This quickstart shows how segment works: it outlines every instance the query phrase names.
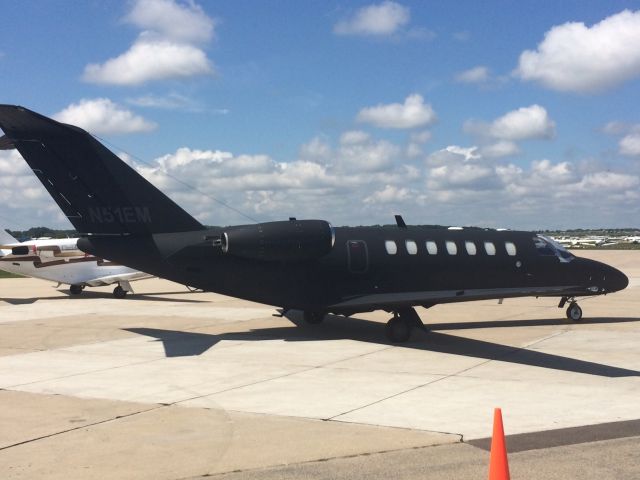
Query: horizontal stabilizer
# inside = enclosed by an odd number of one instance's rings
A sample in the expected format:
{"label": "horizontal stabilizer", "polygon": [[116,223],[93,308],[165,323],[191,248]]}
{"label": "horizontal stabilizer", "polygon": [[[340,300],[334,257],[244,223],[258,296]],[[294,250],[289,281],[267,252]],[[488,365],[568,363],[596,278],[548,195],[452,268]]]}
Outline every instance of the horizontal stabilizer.
{"label": "horizontal stabilizer", "polygon": [[146,234],[191,231],[203,229],[201,224],[84,130],[70,125],[63,124],[21,107],[8,105],[0,105],[0,126],[6,135],[4,142],[15,146],[64,213],[78,231],[84,234]]}
{"label": "horizontal stabilizer", "polygon": [[5,135],[1,137],[0,138],[0,150],[10,150],[15,149],[15,147],[12,140],[10,139]]}

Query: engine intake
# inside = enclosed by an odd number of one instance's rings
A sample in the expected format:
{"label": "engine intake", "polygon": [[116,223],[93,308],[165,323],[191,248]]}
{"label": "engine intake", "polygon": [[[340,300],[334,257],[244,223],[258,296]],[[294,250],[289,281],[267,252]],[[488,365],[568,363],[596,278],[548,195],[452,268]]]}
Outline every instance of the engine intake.
{"label": "engine intake", "polygon": [[249,259],[268,261],[287,261],[291,262],[317,259],[329,253],[333,246],[335,240],[333,227],[327,221],[317,220],[293,220],[281,221],[231,227],[224,231],[220,239],[220,247],[224,253]]}

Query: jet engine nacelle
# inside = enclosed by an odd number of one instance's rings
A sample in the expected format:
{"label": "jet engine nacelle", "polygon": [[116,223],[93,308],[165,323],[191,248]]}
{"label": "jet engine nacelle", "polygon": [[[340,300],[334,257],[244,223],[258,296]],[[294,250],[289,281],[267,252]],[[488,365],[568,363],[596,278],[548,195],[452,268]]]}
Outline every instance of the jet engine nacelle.
{"label": "jet engine nacelle", "polygon": [[231,227],[224,231],[220,239],[220,245],[223,252],[227,254],[250,259],[269,261],[301,261],[317,259],[327,254],[332,248],[335,240],[333,227],[327,222],[320,220],[293,220],[281,221]]}

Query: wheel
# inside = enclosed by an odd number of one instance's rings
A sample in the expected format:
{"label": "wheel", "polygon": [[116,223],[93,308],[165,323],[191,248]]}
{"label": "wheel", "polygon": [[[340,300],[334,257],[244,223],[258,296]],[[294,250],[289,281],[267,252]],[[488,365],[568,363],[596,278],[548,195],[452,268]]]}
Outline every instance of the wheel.
{"label": "wheel", "polygon": [[304,319],[306,323],[311,324],[317,324],[322,323],[325,317],[325,313],[321,312],[313,311],[304,311]]}
{"label": "wheel", "polygon": [[127,293],[128,292],[121,287],[119,285],[115,287],[113,291],[113,296],[118,299],[122,299],[126,297]]}
{"label": "wheel", "polygon": [[82,293],[84,287],[82,285],[72,284],[71,286],[70,284],[69,290],[70,294],[74,295],[78,295]]}
{"label": "wheel", "polygon": [[386,325],[386,333],[387,337],[391,342],[398,343],[403,343],[409,340],[411,333],[411,329],[408,323],[400,317],[395,316],[389,320]]}
{"label": "wheel", "polygon": [[582,318],[582,310],[580,306],[576,303],[572,302],[569,306],[566,311],[567,318],[573,321],[580,321]]}

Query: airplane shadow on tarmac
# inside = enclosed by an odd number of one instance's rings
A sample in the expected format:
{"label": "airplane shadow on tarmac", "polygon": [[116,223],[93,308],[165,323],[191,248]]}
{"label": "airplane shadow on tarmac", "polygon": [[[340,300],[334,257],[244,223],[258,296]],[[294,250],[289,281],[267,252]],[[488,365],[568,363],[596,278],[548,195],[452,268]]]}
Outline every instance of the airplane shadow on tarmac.
{"label": "airplane shadow on tarmac", "polygon": [[[479,322],[469,322],[457,324],[430,324],[428,332],[414,332],[418,339],[398,346],[404,348],[457,355],[512,363],[605,377],[619,377],[640,376],[638,371],[531,350],[524,348],[463,337],[434,331],[438,330],[547,325],[558,325],[558,319]],[[367,320],[329,315],[321,325],[309,325],[303,322],[298,312],[292,312],[286,316],[295,325],[218,334],[214,334],[146,328],[125,328],[126,331],[154,338],[158,341],[162,341],[166,357],[196,356],[205,352],[222,340],[255,341],[279,339],[287,341],[311,341],[345,339],[368,342],[383,345],[394,345],[384,339],[383,324]],[[580,322],[586,324],[640,322],[640,318],[593,318]]]}
{"label": "airplane shadow on tarmac", "polygon": [[[91,299],[113,299],[115,300],[111,292],[85,291],[78,295],[72,295],[66,290],[59,290],[64,296],[59,295],[46,297],[12,298],[0,297],[0,302],[3,301],[12,305],[32,304],[38,301],[45,300],[66,300],[71,298],[75,301],[79,301]],[[124,299],[116,299],[119,301],[137,300],[146,301],[158,301],[182,303],[203,303],[207,300],[201,300],[178,298],[166,298],[162,295],[174,295],[183,294],[190,295],[198,292],[180,291],[174,292],[165,292],[138,294],[134,293],[129,295]]]}

